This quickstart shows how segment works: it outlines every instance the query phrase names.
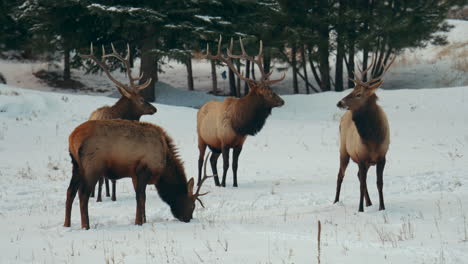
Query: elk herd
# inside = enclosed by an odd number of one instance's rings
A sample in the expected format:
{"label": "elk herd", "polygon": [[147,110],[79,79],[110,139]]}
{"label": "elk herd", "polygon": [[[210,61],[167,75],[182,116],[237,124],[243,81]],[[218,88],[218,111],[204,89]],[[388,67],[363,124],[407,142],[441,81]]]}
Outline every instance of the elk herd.
{"label": "elk herd", "polygon": [[[144,72],[137,77],[133,76],[129,60],[131,55],[129,45],[124,58],[111,44],[112,52],[107,54],[103,46],[100,60],[94,55],[92,43],[89,55],[79,55],[84,59],[88,59],[97,64],[115,85],[122,96],[114,105],[101,107],[91,113],[89,120],[77,126],[69,136],[69,151],[72,162],[72,175],[66,195],[66,205],[64,227],[70,227],[72,204],[78,192],[82,227],[89,230],[88,201],[94,194],[95,187],[98,182],[97,202],[101,202],[102,184],[106,184],[106,196],[110,196],[109,189],[109,179],[112,184],[112,200],[116,201],[116,180],[127,177],[131,178],[136,195],[136,205],[135,225],[141,225],[146,222],[145,204],[147,184],[154,184],[161,199],[168,204],[174,217],[183,222],[189,222],[192,218],[197,200],[204,207],[200,197],[208,193],[200,193],[202,185],[208,178],[212,177],[216,186],[226,187],[226,178],[229,167],[229,151],[233,149],[232,169],[233,173],[233,186],[238,188],[237,173],[239,156],[248,135],[254,136],[262,129],[273,108],[284,106],[284,100],[271,90],[271,85],[283,80],[285,75],[275,81],[270,79],[272,72],[265,72],[263,66],[263,46],[260,40],[258,56],[250,56],[246,54],[242,40],[240,39],[241,55],[232,55],[233,45],[232,40],[225,56],[221,51],[222,38],[220,36],[216,55],[211,55],[208,45],[204,58],[222,61],[240,78],[248,83],[249,93],[241,98],[227,98],[223,101],[209,101],[199,109],[197,115],[197,128],[199,156],[198,161],[198,180],[196,184],[193,176],[188,180],[182,162],[172,139],[164,129],[154,124],[139,121],[142,115],[152,115],[158,110],[138,93],[151,83],[151,78],[140,85]],[[368,207],[372,204],[367,189],[367,172],[370,166],[377,165],[377,186],[379,194],[379,210],[385,210],[383,195],[383,174],[389,142],[389,125],[384,111],[376,104],[377,98],[375,92],[383,83],[382,78],[395,59],[394,57],[385,64],[377,65],[377,58],[372,58],[370,66],[354,75],[355,86],[351,93],[338,102],[337,107],[347,110],[341,119],[339,128],[340,140],[339,156],[340,160],[336,189],[335,203],[339,201],[340,191],[346,168],[350,158],[359,166],[360,197],[359,211],[364,212],[363,204],[364,198]],[[258,79],[247,78],[238,71],[231,59],[244,59],[256,65],[261,75]],[[110,57],[122,62],[129,84],[124,84],[113,77],[106,61]],[[380,76],[366,80],[367,73],[373,66],[383,70]],[[217,160],[221,154],[223,159],[223,176],[221,182],[218,177]],[[206,168],[209,159],[213,175],[207,177]],[[205,157],[207,146],[212,151]]]}

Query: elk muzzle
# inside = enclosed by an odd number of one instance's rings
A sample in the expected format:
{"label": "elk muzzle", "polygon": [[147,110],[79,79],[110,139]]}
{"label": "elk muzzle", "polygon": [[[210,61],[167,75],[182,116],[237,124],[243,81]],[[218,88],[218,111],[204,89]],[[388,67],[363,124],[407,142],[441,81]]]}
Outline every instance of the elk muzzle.
{"label": "elk muzzle", "polygon": [[348,107],[345,103],[344,100],[340,100],[337,104],[337,107],[341,109],[348,109]]}

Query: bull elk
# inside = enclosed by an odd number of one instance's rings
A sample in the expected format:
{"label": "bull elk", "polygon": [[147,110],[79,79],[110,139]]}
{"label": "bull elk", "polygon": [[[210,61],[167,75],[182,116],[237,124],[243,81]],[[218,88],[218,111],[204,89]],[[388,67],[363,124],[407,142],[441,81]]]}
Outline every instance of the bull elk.
{"label": "bull elk", "polygon": [[[119,53],[117,53],[113,44],[111,44],[112,49],[112,53],[106,55],[104,47],[102,47],[102,58],[104,59],[113,57],[122,62],[126,69],[126,74],[129,80],[129,84],[123,84],[112,76],[108,67],[105,62],[97,59],[94,54],[93,50],[93,46],[91,43],[89,56],[80,54],[80,57],[86,59],[90,59],[100,66],[108,77],[116,86],[121,95],[121,97],[114,105],[101,107],[91,113],[89,120],[123,119],[132,120],[139,120],[142,115],[151,115],[156,113],[157,109],[143,98],[138,92],[148,87],[152,80],[150,77],[144,84],[138,84],[134,83],[141,80],[143,76],[143,72],[139,77],[133,77],[129,61],[130,55],[130,48],[127,43],[127,53],[124,59]],[[103,182],[105,178],[106,192],[106,196],[109,197],[109,181],[107,177],[103,176],[99,181],[97,201],[102,201],[101,195]],[[112,181],[112,200],[116,201],[116,185],[115,181]],[[92,196],[94,196],[94,192],[93,190]]]}
{"label": "bull elk", "polygon": [[[241,38],[240,41],[242,55],[233,55],[232,52],[233,43],[232,38],[230,47],[227,51],[227,56],[221,55],[221,47],[222,39],[220,35],[217,52],[217,55],[211,55],[207,46],[206,58],[218,60],[225,63],[238,77],[247,82],[250,89],[249,93],[245,96],[241,98],[226,98],[223,102],[215,101],[208,102],[201,107],[197,114],[197,131],[198,137],[199,159],[198,182],[201,183],[201,174],[205,152],[207,146],[213,151],[210,162],[214,175],[215,186],[226,186],[226,175],[229,168],[229,151],[233,147],[233,186],[238,187],[237,178],[238,159],[247,136],[257,134],[265,124],[267,117],[271,114],[272,108],[284,105],[284,101],[275,93],[271,90],[270,85],[282,81],[286,75],[277,80],[268,80],[273,72],[265,73],[263,67],[262,43],[260,40],[260,48],[257,57],[251,57],[246,54]],[[245,77],[238,72],[231,59],[247,59],[257,65],[261,74],[261,78],[257,80],[250,79]],[[217,172],[217,160],[222,152],[223,158],[223,176],[221,184],[220,184]]]}
{"label": "bull elk", "polygon": [[376,63],[376,57],[365,71],[360,70],[361,77],[359,78],[355,73],[353,81],[356,85],[351,93],[338,102],[337,107],[348,110],[341,119],[340,124],[340,166],[337,179],[336,195],[334,203],[338,202],[340,193],[341,186],[350,157],[358,165],[359,169],[358,176],[360,183],[360,191],[359,212],[364,212],[363,199],[366,198],[366,206],[372,205],[367,188],[367,173],[370,166],[377,165],[377,186],[379,194],[379,210],[385,210],[383,194],[383,173],[386,162],[386,154],[388,150],[390,141],[388,120],[385,113],[381,107],[376,103],[377,99],[375,92],[383,83],[382,78],[395,59],[395,57],[388,63],[381,66],[383,70],[380,76],[373,78],[368,82],[363,81],[368,71]]}
{"label": "bull elk", "polygon": [[199,194],[202,182],[207,179],[206,172],[197,189],[193,193],[194,181],[193,177],[187,181],[183,165],[178,155],[172,140],[161,127],[149,123],[116,119],[112,120],[90,120],[78,126],[69,136],[69,151],[71,156],[73,167],[72,177],[67,191],[65,220],[64,226],[69,227],[70,223],[72,204],[77,192],[79,196],[82,228],[89,229],[88,203],[90,194],[96,183],[104,174],[113,180],[127,177],[131,177],[136,194],[137,202],[135,224],[140,225],[146,222],[145,206],[146,196],[145,190],[148,184],[155,184],[158,193],[162,200],[168,204],[174,217],[184,222],[189,222],[192,218],[196,200],[203,206],[199,197],[207,193]]}

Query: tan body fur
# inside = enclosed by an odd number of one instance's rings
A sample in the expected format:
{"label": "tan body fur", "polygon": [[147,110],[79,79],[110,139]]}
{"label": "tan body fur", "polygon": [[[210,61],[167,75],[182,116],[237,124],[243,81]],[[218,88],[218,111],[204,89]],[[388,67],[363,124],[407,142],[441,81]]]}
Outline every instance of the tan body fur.
{"label": "tan body fur", "polygon": [[89,220],[87,208],[89,196],[96,183],[103,175],[107,175],[110,179],[115,180],[126,177],[132,178],[137,200],[137,210],[135,223],[140,225],[146,221],[145,208],[145,190],[147,184],[155,184],[161,198],[169,205],[174,216],[180,220],[186,222],[190,221],[199,193],[193,194],[193,188],[194,182],[193,178],[187,181],[182,163],[179,158],[172,140],[162,128],[149,123],[134,121],[113,119],[115,120],[94,120],[85,122],[76,128],[69,136],[69,150],[73,164],[73,173],[67,193],[65,226],[70,226],[71,208],[76,192],[79,191],[82,224],[83,228],[89,229]]}
{"label": "tan body fur", "polygon": [[[155,175],[162,171],[166,164],[166,158],[168,154],[168,147],[166,142],[165,133],[160,127],[147,123],[126,122],[123,125],[112,120],[97,123],[92,121],[84,123],[75,129],[69,137],[70,151],[80,167],[86,171],[85,179],[93,187],[94,174],[104,174],[107,170],[112,169],[113,178],[131,177],[135,176],[136,170],[135,166],[145,167]],[[158,179],[152,178],[148,184],[155,184]],[[78,151],[91,154],[80,157]],[[137,133],[138,137],[134,137]],[[112,137],[112,141],[108,140]]]}
{"label": "tan body fur", "polygon": [[340,123],[340,156],[349,156],[355,162],[365,161],[369,163],[368,165],[373,165],[385,157],[388,150],[390,141],[389,134],[389,127],[387,118],[380,106],[377,106],[379,112],[378,114],[381,118],[381,122],[380,126],[385,132],[385,140],[380,144],[376,144],[372,142],[366,144],[362,141],[355,124],[352,119],[352,112],[348,111],[342,116]]}
{"label": "tan body fur", "polygon": [[201,107],[197,114],[197,133],[199,137],[199,142],[203,142],[209,146],[218,150],[221,150],[223,146],[232,147],[230,148],[241,146],[243,145],[248,135],[240,135],[234,131],[230,123],[230,117],[235,111],[236,105],[239,99],[233,98],[226,98],[224,102],[214,101],[210,101]]}

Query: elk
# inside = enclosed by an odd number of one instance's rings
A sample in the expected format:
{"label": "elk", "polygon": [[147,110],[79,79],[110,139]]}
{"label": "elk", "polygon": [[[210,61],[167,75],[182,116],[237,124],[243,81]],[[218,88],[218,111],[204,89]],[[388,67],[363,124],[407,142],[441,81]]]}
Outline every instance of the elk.
{"label": "elk", "polygon": [[[89,56],[80,54],[79,56],[85,59],[90,59],[100,66],[107,76],[116,86],[121,95],[121,97],[114,105],[101,107],[91,113],[89,120],[123,119],[132,120],[139,120],[142,115],[151,115],[156,113],[157,109],[143,98],[139,93],[142,90],[149,86],[152,80],[151,78],[141,85],[134,83],[142,79],[143,73],[138,77],[133,77],[129,61],[130,55],[130,48],[127,43],[127,53],[124,59],[116,50],[113,44],[111,44],[112,49],[112,53],[106,55],[104,47],[102,47],[102,58],[104,59],[113,57],[122,62],[126,69],[126,74],[129,80],[130,84],[123,84],[112,76],[108,67],[105,62],[97,59],[94,54],[93,50],[93,46],[91,43]],[[102,200],[101,196],[103,181],[105,178],[106,192],[106,196],[109,197],[109,181],[107,177],[103,176],[99,182],[97,202],[101,202]],[[112,201],[116,201],[116,185],[115,181],[112,181]],[[94,190],[91,196],[94,197]]]}
{"label": "elk", "polygon": [[364,196],[366,201],[366,206],[372,205],[367,188],[367,173],[370,166],[377,165],[377,186],[379,194],[379,210],[385,210],[383,194],[383,173],[386,162],[386,154],[388,150],[390,141],[390,133],[388,121],[385,113],[381,107],[376,103],[377,99],[375,92],[383,83],[382,79],[388,69],[397,57],[393,57],[387,64],[380,65],[379,69],[383,69],[381,75],[366,82],[363,81],[368,71],[376,63],[376,57],[365,71],[359,70],[361,75],[360,79],[355,73],[352,80],[355,84],[353,91],[348,95],[338,102],[337,107],[348,110],[342,117],[340,123],[340,167],[338,172],[336,194],[334,203],[338,203],[341,186],[350,157],[358,165],[359,169],[358,176],[360,183],[360,191],[359,212],[364,212],[363,203]]}
{"label": "elk", "polygon": [[[268,80],[273,72],[265,73],[263,67],[263,57],[262,53],[263,47],[261,40],[258,56],[254,57],[250,57],[246,53],[241,39],[240,38],[241,55],[233,55],[232,52],[233,43],[232,38],[230,47],[227,51],[227,56],[221,55],[221,47],[222,39],[220,35],[217,52],[217,55],[210,55],[209,48],[207,44],[207,52],[205,57],[209,59],[216,59],[226,64],[238,77],[247,82],[250,89],[249,93],[245,96],[241,98],[226,98],[223,102],[215,101],[208,102],[201,107],[197,114],[197,128],[199,153],[198,170],[198,182],[201,183],[201,172],[203,165],[203,161],[207,145],[213,151],[210,162],[214,176],[214,181],[216,186],[226,186],[226,175],[229,168],[229,152],[232,147],[233,151],[233,160],[232,164],[233,174],[233,186],[238,188],[237,177],[238,159],[245,141],[248,135],[254,136],[261,130],[274,107],[281,107],[285,102],[275,93],[271,90],[270,85],[282,81],[285,77],[275,80]],[[262,77],[258,80],[249,79],[245,77],[238,72],[231,59],[246,59],[256,64],[260,71]],[[217,161],[221,153],[223,157],[223,176],[221,184],[220,184],[217,172]]]}
{"label": "elk", "polygon": [[145,205],[146,195],[145,191],[148,184],[155,184],[158,193],[162,200],[170,206],[172,214],[180,221],[187,222],[191,220],[197,199],[204,208],[204,206],[199,197],[208,193],[199,194],[201,185],[207,178],[205,165],[205,174],[197,189],[193,193],[194,181],[193,177],[187,181],[183,165],[178,155],[173,141],[161,127],[149,123],[127,120],[112,119],[114,120],[90,120],[76,127],[69,137],[69,150],[73,166],[72,177],[67,191],[65,220],[64,227],[70,227],[72,204],[77,192],[79,196],[82,228],[89,229],[88,203],[90,194],[98,180],[105,174],[113,181],[125,177],[131,177],[135,189],[137,202],[135,224],[140,225],[146,222]]}

